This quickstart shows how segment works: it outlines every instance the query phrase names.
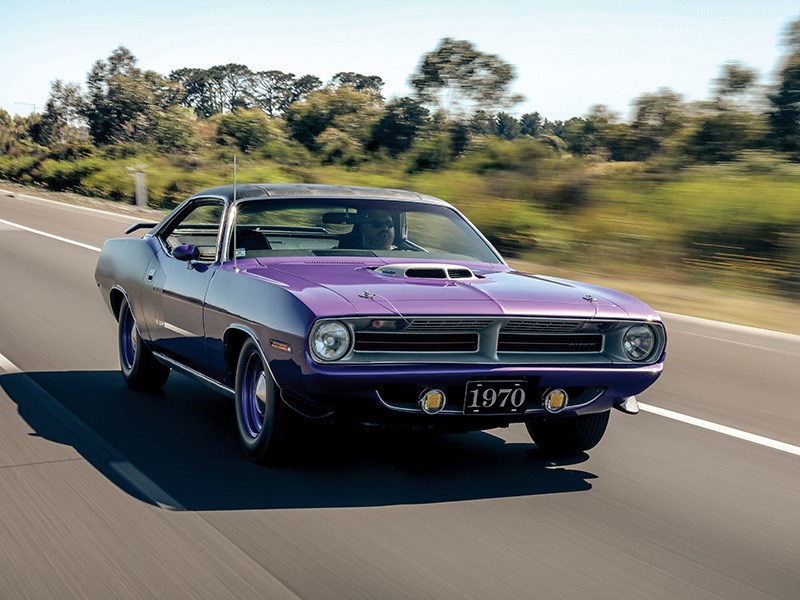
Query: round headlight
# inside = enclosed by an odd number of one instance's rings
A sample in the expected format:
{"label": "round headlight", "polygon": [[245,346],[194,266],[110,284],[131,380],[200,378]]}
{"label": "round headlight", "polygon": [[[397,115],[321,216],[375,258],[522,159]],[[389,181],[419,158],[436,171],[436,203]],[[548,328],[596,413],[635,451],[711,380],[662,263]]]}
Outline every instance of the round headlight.
{"label": "round headlight", "polygon": [[316,326],[312,332],[310,340],[310,347],[315,357],[325,361],[334,361],[340,359],[349,351],[351,338],[350,331],[343,323],[336,321],[322,323]]}
{"label": "round headlight", "polygon": [[645,324],[642,324],[629,327],[623,336],[622,343],[623,351],[628,358],[634,361],[640,361],[646,359],[652,352],[656,344],[656,338],[652,327]]}

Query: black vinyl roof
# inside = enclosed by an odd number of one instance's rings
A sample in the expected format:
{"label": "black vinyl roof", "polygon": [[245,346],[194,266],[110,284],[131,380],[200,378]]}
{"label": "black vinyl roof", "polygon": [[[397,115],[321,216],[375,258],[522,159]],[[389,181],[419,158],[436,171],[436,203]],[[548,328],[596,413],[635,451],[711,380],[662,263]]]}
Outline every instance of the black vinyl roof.
{"label": "black vinyl roof", "polygon": [[[416,201],[444,205],[448,204],[435,197],[408,191],[394,189],[316,184],[236,184],[236,201],[255,198],[279,197],[286,198],[292,197],[303,198],[359,198],[383,200]],[[209,197],[222,197],[232,202],[234,198],[234,185],[225,185],[204,190],[193,195],[192,198]]]}

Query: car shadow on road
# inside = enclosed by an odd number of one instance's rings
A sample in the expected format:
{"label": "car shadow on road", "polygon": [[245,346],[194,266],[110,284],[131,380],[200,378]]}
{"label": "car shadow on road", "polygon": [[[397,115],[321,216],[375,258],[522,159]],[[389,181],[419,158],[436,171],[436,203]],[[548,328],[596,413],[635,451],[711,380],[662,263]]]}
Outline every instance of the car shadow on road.
{"label": "car shadow on road", "polygon": [[313,427],[284,466],[264,467],[249,462],[238,447],[233,402],[173,372],[163,392],[154,395],[128,390],[118,372],[105,371],[15,373],[0,376],[0,387],[17,404],[19,414],[39,436],[75,448],[86,460],[124,490],[146,502],[153,499],[131,485],[111,464],[123,457],[188,511],[373,506],[429,503],[587,491],[596,475],[569,467],[587,460],[587,454],[565,460],[547,457],[531,443],[509,443],[490,433],[428,435],[356,428]]}

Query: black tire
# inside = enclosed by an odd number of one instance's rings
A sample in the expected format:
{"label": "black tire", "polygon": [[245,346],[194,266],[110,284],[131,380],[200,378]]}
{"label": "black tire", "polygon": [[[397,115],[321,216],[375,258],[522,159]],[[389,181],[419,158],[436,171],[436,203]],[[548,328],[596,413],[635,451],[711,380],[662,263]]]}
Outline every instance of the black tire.
{"label": "black tire", "polygon": [[560,454],[579,454],[596,446],[602,438],[606,430],[609,419],[610,410],[603,412],[577,416],[573,417],[533,419],[525,423],[531,437],[535,444],[545,452]]}
{"label": "black tire", "polygon": [[236,368],[235,399],[238,436],[245,454],[254,462],[261,464],[276,464],[284,458],[296,417],[280,397],[280,392],[269,370],[265,366],[257,345],[254,340],[248,339],[242,347]]}
{"label": "black tire", "polygon": [[156,391],[162,388],[168,379],[170,369],[158,362],[142,339],[127,300],[123,300],[118,314],[118,344],[120,365],[123,378],[129,387],[143,391]]}

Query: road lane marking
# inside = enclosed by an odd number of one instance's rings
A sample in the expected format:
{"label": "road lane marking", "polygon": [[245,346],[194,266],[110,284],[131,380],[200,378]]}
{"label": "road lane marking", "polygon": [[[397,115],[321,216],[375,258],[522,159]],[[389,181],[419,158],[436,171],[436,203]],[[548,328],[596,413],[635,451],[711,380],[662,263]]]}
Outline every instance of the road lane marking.
{"label": "road lane marking", "polygon": [[113,217],[135,221],[142,221],[141,217],[130,215],[94,208],[46,199],[31,195],[18,193],[10,190],[0,189],[0,193],[8,197],[30,201],[52,204],[65,209],[75,209],[92,212]]}
{"label": "road lane marking", "polygon": [[168,510],[181,511],[185,510],[179,503],[128,461],[121,462],[111,462],[110,466],[122,476],[131,484],[138,489],[153,501],[160,508]]}
{"label": "road lane marking", "polygon": [[132,464],[117,450],[56,398],[40,385],[27,373],[23,372],[14,364],[0,353],[0,367],[8,374],[17,374],[23,376],[27,384],[31,386],[47,403],[51,410],[55,412],[59,422],[64,426],[83,443],[87,443],[95,447],[95,452],[99,451],[110,467],[123,478],[141,494],[155,505],[163,509],[178,511],[185,511],[184,507],[153,481]]}
{"label": "road lane marking", "polygon": [[791,341],[800,342],[800,335],[784,332],[759,328],[737,324],[714,320],[707,319],[663,311],[658,310],[658,313],[662,316],[685,322],[711,326],[738,332],[754,334],[785,339]]}
{"label": "road lane marking", "polygon": [[639,402],[640,409],[647,412],[712,431],[770,448],[798,456],[800,456],[800,447],[790,444],[722,425],[709,421],[686,415],[669,410]]}
{"label": "road lane marking", "polygon": [[0,223],[32,233],[60,241],[66,243],[97,252],[101,252],[101,248],[93,246],[49,233],[5,220],[0,218]]}
{"label": "road lane marking", "polygon": [[793,356],[797,356],[799,352],[789,352],[774,348],[732,340],[725,338],[716,337],[683,330],[676,329],[671,327],[668,331],[671,333],[679,333],[712,340],[724,342],[747,347],[762,350]]}
{"label": "road lane marking", "polygon": [[7,374],[16,373],[20,372],[20,369],[8,359],[4,355],[0,354],[0,368]]}

